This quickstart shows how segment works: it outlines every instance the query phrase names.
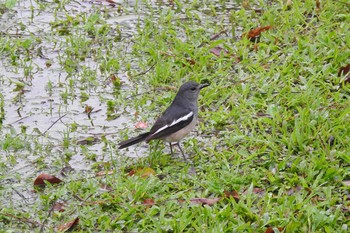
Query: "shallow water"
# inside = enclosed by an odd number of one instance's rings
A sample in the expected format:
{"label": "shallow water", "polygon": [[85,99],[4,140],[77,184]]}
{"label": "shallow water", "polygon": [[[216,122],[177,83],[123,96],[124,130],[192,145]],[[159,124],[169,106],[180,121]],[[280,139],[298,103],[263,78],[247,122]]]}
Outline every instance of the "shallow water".
{"label": "shallow water", "polygon": [[[129,62],[132,69],[142,71],[131,53],[133,35],[137,32],[137,26],[149,12],[144,4],[136,1],[115,1],[113,5],[106,1],[71,1],[61,6],[53,2],[24,0],[18,2],[13,9],[5,11],[0,20],[1,44],[16,46],[21,43],[15,57],[10,57],[5,48],[0,53],[0,91],[3,95],[4,117],[0,137],[3,142],[10,135],[28,146],[16,150],[12,144],[9,149],[0,151],[0,160],[6,174],[0,184],[6,190],[3,197],[8,200],[7,206],[16,205],[22,201],[27,202],[26,198],[36,196],[31,192],[33,179],[40,173],[58,174],[64,166],[71,166],[76,172],[88,173],[95,162],[106,162],[119,156],[139,157],[148,155],[150,149],[145,145],[129,148],[120,152],[115,149],[120,137],[119,130],[129,127],[132,135],[138,134],[133,126],[135,109],[131,108],[116,107],[114,113],[117,117],[112,120],[108,120],[107,102],[116,100],[116,94],[120,100],[146,91],[141,87],[135,89],[136,83],[131,82],[127,70],[123,65],[125,61]],[[122,81],[120,89],[115,87],[110,80],[111,73],[101,71],[100,67],[107,50],[110,56],[122,59],[117,73],[112,73]],[[82,24],[83,19],[94,20],[94,15],[103,15],[103,19],[110,27],[106,37],[87,36],[88,24]],[[157,13],[169,7],[176,9],[176,7],[167,5],[163,2],[157,1],[150,4]],[[203,5],[196,12],[200,18],[212,17],[210,8]],[[223,5],[218,3],[217,8],[226,8],[220,14],[226,14],[228,10],[236,7],[236,3],[227,3]],[[96,158],[92,161],[86,158],[84,153],[86,149],[92,154],[96,154]],[[72,52],[78,57],[72,64],[67,61]],[[90,116],[84,111],[87,105],[94,108]],[[97,19],[92,28],[100,28],[104,26]],[[87,137],[93,137],[94,141],[85,146]],[[217,16],[217,18],[228,23],[227,17]],[[180,12],[180,18],[186,18],[185,12]],[[110,145],[101,140],[104,136]],[[120,31],[120,39],[115,38]],[[87,48],[82,45],[87,43]],[[11,186],[17,191],[11,190]]]}

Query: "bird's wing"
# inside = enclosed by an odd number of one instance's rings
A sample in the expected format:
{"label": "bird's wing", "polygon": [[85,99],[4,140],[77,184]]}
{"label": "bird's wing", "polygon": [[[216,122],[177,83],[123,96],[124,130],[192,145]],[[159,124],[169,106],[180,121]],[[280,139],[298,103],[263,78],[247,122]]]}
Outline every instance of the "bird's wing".
{"label": "bird's wing", "polygon": [[190,124],[193,120],[195,116],[193,111],[179,107],[175,109],[177,110],[176,111],[167,109],[157,120],[152,128],[151,128],[149,136],[146,138],[146,142],[147,142],[153,139],[158,139],[169,135],[176,132]]}

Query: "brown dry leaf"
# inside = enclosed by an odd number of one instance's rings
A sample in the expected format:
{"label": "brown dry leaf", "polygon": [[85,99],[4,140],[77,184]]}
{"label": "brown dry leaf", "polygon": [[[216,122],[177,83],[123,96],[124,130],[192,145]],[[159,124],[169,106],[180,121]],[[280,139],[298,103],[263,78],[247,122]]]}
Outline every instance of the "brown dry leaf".
{"label": "brown dry leaf", "polygon": [[69,164],[67,165],[66,166],[62,168],[60,172],[61,176],[66,177],[67,177],[68,174],[74,171],[74,170]]}
{"label": "brown dry leaf", "polygon": [[[186,62],[189,63],[191,65],[195,65],[196,63],[196,61],[192,59],[188,59],[187,57]],[[184,63],[184,65],[185,65],[185,64]]]}
{"label": "brown dry leaf", "polygon": [[134,127],[136,128],[134,129],[146,129],[148,126],[149,125],[145,122],[140,122],[142,121],[138,122],[137,122]]}
{"label": "brown dry leaf", "polygon": [[[270,227],[266,229],[265,233],[275,233],[275,230],[274,232],[273,227]],[[277,228],[279,232],[283,232],[284,228],[281,227],[277,227]]]}
{"label": "brown dry leaf", "polygon": [[215,204],[220,200],[222,199],[219,197],[217,198],[194,198],[190,199],[191,204],[201,204],[206,205],[204,204],[210,205],[210,206]]}
{"label": "brown dry leaf", "polygon": [[311,200],[315,205],[319,203],[319,202],[323,202],[327,200],[326,198],[323,198],[317,195],[313,197],[312,196]]}
{"label": "brown dry leaf", "polygon": [[[252,193],[257,194],[261,197],[264,196],[265,192],[263,189],[255,187],[255,188],[252,189]],[[249,189],[245,190],[242,194],[246,195],[247,194]]]}
{"label": "brown dry leaf", "polygon": [[226,57],[230,57],[235,58],[235,62],[240,62],[240,58],[235,55],[231,53],[227,50],[219,46],[217,46],[213,48],[210,51],[210,53],[214,54],[215,56],[220,57],[221,55],[221,54]]}
{"label": "brown dry leaf", "polygon": [[240,197],[237,191],[234,190],[230,191],[225,191],[227,190],[224,191],[225,197],[229,198],[232,197],[235,199],[235,200],[237,203],[240,199]]}
{"label": "brown dry leaf", "polygon": [[61,225],[56,228],[57,230],[57,231],[61,232],[65,232],[71,230],[75,227],[76,227],[79,222],[79,218],[78,217],[76,218],[75,219],[65,223]]}
{"label": "brown dry leaf", "polygon": [[316,9],[315,10],[319,12],[321,9],[321,5],[320,0],[316,0]]}
{"label": "brown dry leaf", "polygon": [[108,203],[108,200],[98,200],[96,201],[86,202],[82,204],[86,206],[93,205],[102,205]]}
{"label": "brown dry leaf", "polygon": [[349,65],[340,68],[338,72],[338,77],[343,76],[341,75],[345,75],[350,72],[350,64],[347,64]]}
{"label": "brown dry leaf", "polygon": [[213,48],[209,51],[213,54],[218,57],[222,56],[221,55],[221,53],[225,56],[230,56],[231,54],[225,49],[219,46],[217,46]]}
{"label": "brown dry leaf", "polygon": [[349,65],[340,68],[338,72],[338,77],[341,77],[342,75],[346,75],[345,76],[342,82],[345,83],[350,83],[350,64],[347,64]]}
{"label": "brown dry leaf", "polygon": [[112,175],[114,172],[114,170],[111,170],[107,171],[101,171],[96,173],[96,176],[101,176]]}
{"label": "brown dry leaf", "polygon": [[257,39],[263,31],[271,30],[272,26],[265,26],[263,27],[259,27],[251,30],[247,33],[242,34],[242,37],[246,37],[252,41],[256,41],[254,40]]}
{"label": "brown dry leaf", "polygon": [[113,188],[109,186],[106,184],[102,183],[101,185],[100,183],[100,188],[102,191],[106,191],[109,192],[113,191]]}
{"label": "brown dry leaf", "polygon": [[87,113],[91,113],[93,109],[93,107],[88,105],[85,105],[85,107],[84,112]]}
{"label": "brown dry leaf", "polygon": [[299,185],[297,186],[292,188],[288,190],[287,191],[287,195],[291,196],[292,195],[295,193],[300,192],[303,188],[303,187]]}
{"label": "brown dry leaf", "polygon": [[134,169],[128,172],[128,176],[133,176],[136,172]]}
{"label": "brown dry leaf", "polygon": [[149,205],[150,206],[155,205],[155,201],[153,199],[147,198],[149,199],[145,199],[142,203],[144,205]]}
{"label": "brown dry leaf", "polygon": [[259,188],[255,188],[257,187],[253,188],[253,193],[258,194],[262,194],[263,193],[264,195],[265,191],[263,189]]}
{"label": "brown dry leaf", "polygon": [[55,202],[53,207],[52,208],[53,211],[62,212],[64,212],[66,208],[64,207],[66,207],[66,203],[62,202]]}
{"label": "brown dry leaf", "polygon": [[40,186],[45,187],[46,185],[45,181],[51,184],[55,184],[63,182],[63,181],[56,177],[55,176],[43,173],[41,174],[36,178],[34,182],[34,186]]}

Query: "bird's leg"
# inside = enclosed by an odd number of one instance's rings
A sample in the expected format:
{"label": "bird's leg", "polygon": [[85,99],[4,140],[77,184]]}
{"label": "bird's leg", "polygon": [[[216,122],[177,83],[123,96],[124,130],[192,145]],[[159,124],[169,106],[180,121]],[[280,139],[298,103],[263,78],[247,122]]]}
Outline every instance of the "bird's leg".
{"label": "bird's leg", "polygon": [[177,142],[176,144],[179,148],[185,161],[187,162],[187,160],[183,151],[180,145],[180,142]]}
{"label": "bird's leg", "polygon": [[172,157],[173,156],[173,152],[172,143],[170,141],[169,144]]}

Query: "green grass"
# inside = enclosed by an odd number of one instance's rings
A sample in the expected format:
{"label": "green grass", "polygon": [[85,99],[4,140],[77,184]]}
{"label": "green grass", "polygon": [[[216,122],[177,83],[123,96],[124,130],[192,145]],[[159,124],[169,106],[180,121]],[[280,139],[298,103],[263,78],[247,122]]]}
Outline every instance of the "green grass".
{"label": "green grass", "polygon": [[[337,77],[338,69],[350,63],[350,5],[345,1],[321,1],[319,9],[314,0],[294,1],[290,6],[284,1],[251,1],[238,2],[231,7],[224,1],[169,1],[169,5],[144,1],[137,2],[136,6],[121,4],[114,7],[107,4],[87,3],[79,6],[77,11],[69,10],[78,3],[72,1],[35,3],[30,17],[13,25],[20,33],[14,34],[12,30],[1,31],[0,44],[1,67],[0,82],[0,198],[2,205],[0,212],[0,232],[54,232],[57,226],[79,217],[75,232],[265,232],[270,228],[284,232],[348,232],[350,223],[349,196],[350,165],[349,84],[341,85],[342,77]],[[184,149],[190,157],[191,164],[170,156],[167,145],[152,143],[146,149],[141,145],[133,147],[130,151],[117,149],[118,142],[141,132],[132,126],[141,120],[151,125],[154,120],[167,106],[174,96],[178,87],[187,80],[212,83],[209,87],[202,90],[200,98],[200,121],[196,131],[183,142]],[[32,192],[34,180],[41,172],[59,176],[64,182],[57,185],[49,185],[42,191]],[[260,41],[256,44],[241,36],[253,28],[271,25],[273,29],[262,32]],[[23,8],[23,0],[14,5],[8,1],[0,5],[1,14],[14,14]],[[213,205],[195,204],[193,198],[222,198]],[[209,51],[216,46],[224,47],[230,55],[217,57]],[[119,23],[114,19],[138,13],[140,17]],[[65,212],[54,211],[53,206],[59,202],[65,203]],[[49,16],[43,26],[39,24],[38,16]],[[91,116],[84,112],[87,106],[94,107]],[[227,30],[214,40],[209,38],[223,30]],[[114,170],[106,175],[96,176],[97,172]],[[226,194],[236,190],[238,198]],[[129,158],[134,153],[147,156]]]}

